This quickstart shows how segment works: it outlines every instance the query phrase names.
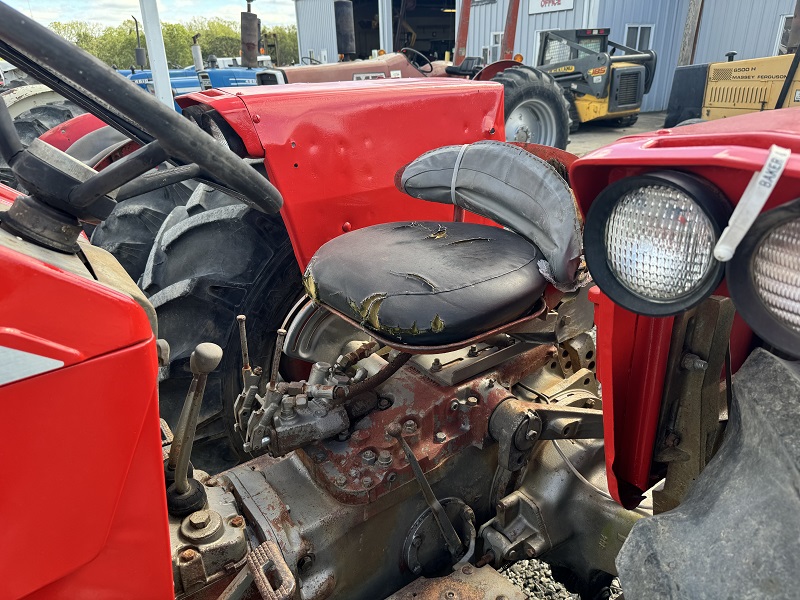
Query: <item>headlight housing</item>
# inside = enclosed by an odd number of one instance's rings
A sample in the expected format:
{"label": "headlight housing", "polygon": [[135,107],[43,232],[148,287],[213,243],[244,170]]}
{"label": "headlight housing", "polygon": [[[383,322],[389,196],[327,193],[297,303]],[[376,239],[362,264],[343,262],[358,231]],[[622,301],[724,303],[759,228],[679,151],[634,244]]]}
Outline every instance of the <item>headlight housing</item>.
{"label": "headlight housing", "polygon": [[614,302],[633,312],[653,316],[666,316],[676,314],[699,303],[715,289],[721,280],[723,267],[713,256],[714,247],[731,212],[731,205],[718,189],[705,180],[690,174],[671,171],[660,171],[617,181],[606,188],[593,203],[587,216],[584,237],[584,247],[587,264],[596,283]]}
{"label": "headlight housing", "polygon": [[233,128],[218,112],[207,105],[201,104],[186,107],[182,110],[183,116],[194,122],[213,138],[216,143],[227,147],[236,154],[243,158],[247,156],[246,148],[243,141]]}
{"label": "headlight housing", "polygon": [[737,248],[736,252],[727,265],[726,273],[729,291],[739,313],[759,337],[780,350],[796,357],[800,357],[800,198],[789,203],[761,214]]}

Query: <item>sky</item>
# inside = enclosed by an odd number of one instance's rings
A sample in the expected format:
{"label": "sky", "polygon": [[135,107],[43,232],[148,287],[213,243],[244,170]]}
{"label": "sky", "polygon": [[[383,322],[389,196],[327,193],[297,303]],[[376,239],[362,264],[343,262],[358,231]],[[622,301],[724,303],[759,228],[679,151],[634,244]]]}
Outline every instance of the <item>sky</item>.
{"label": "sky", "polygon": [[[54,21],[67,21],[78,20],[91,22],[106,26],[116,26],[132,15],[138,18],[141,15],[138,0],[95,0],[85,3],[72,0],[1,0],[14,8],[30,16],[41,24],[48,25]],[[238,21],[240,13],[246,9],[246,1],[232,2],[228,0],[158,0],[159,14],[162,22],[172,22],[187,21],[193,17],[219,18]],[[254,0],[252,9],[260,16],[263,26],[295,24],[295,14],[293,0]]]}

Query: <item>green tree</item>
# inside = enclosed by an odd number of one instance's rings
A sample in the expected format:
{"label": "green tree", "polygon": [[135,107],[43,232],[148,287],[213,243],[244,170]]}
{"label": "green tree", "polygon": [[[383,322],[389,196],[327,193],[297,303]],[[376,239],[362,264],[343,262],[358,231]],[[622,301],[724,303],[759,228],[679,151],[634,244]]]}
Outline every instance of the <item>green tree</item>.
{"label": "green tree", "polygon": [[102,28],[100,25],[87,23],[82,21],[71,21],[67,22],[52,22],[49,27],[56,33],[67,40],[95,55],[97,54],[97,39],[102,32]]}
{"label": "green tree", "polygon": [[238,22],[218,18],[208,19],[195,17],[185,25],[190,35],[201,34],[199,41],[202,49],[204,58],[212,54],[218,57],[239,57],[241,48],[240,33],[240,27]]}
{"label": "green tree", "polygon": [[[262,28],[262,38],[275,65],[280,66],[294,64],[299,62],[297,30],[296,26],[275,26],[267,28]],[[269,46],[274,44],[278,45],[275,50]]]}

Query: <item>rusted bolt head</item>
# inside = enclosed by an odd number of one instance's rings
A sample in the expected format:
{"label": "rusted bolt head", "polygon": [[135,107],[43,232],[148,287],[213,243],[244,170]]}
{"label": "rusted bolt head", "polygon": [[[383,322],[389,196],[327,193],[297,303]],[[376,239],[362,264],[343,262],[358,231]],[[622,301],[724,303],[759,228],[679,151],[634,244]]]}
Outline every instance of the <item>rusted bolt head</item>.
{"label": "rusted bolt head", "polygon": [[377,405],[380,410],[384,410],[388,408],[392,405],[392,403],[390,399],[386,397],[382,397],[378,399],[378,403]]}
{"label": "rusted bolt head", "polygon": [[385,467],[389,466],[392,462],[392,457],[391,453],[387,450],[381,450],[378,455],[377,461],[379,465]]}
{"label": "rusted bolt head", "polygon": [[242,527],[244,524],[244,520],[242,516],[236,515],[238,516],[233,517],[230,522],[231,526],[236,527]]}
{"label": "rusted bolt head", "polygon": [[343,487],[345,486],[347,481],[345,476],[341,475],[340,475],[336,477],[334,481],[337,486],[339,487]]}
{"label": "rusted bolt head", "polygon": [[409,420],[405,421],[403,425],[403,432],[409,434],[417,432],[417,424],[413,420],[409,419]]}
{"label": "rusted bolt head", "polygon": [[463,567],[462,568],[462,573],[468,575],[473,573],[474,569],[471,565],[467,565]]}
{"label": "rusted bolt head", "polygon": [[471,407],[476,406],[477,406],[479,402],[477,397],[473,396],[467,397],[466,404]]}
{"label": "rusted bolt head", "polygon": [[363,452],[361,456],[364,463],[368,465],[371,465],[375,463],[377,458],[376,453],[372,450],[368,449]]}
{"label": "rusted bolt head", "polygon": [[441,432],[437,432],[434,436],[434,441],[439,444],[444,443],[447,439],[447,437],[445,433]]}
{"label": "rusted bolt head", "polygon": [[182,562],[188,562],[192,560],[197,557],[197,552],[191,548],[185,550],[180,553],[179,557]]}
{"label": "rusted bolt head", "polygon": [[432,363],[430,369],[431,372],[437,372],[441,370],[442,369],[442,365],[440,359],[436,358],[435,358]]}
{"label": "rusted bolt head", "polygon": [[371,487],[373,483],[373,479],[370,477],[364,477],[362,480],[362,485],[366,488],[367,488]]}
{"label": "rusted bolt head", "polygon": [[190,524],[193,529],[203,529],[210,523],[211,519],[211,514],[206,510],[201,510],[193,513],[189,516],[189,520]]}
{"label": "rusted bolt head", "polygon": [[310,555],[304,555],[298,562],[298,570],[304,574],[308,572],[311,568],[313,564],[313,557]]}

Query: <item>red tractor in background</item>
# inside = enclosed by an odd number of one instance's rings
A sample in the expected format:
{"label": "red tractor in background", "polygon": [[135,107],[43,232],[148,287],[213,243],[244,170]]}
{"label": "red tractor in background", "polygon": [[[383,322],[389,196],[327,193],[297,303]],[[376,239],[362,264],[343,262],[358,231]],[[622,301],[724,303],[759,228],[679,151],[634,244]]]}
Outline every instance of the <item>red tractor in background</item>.
{"label": "red tractor in background", "polygon": [[[393,198],[439,213],[336,231],[323,243],[298,224],[291,238],[299,257],[308,257],[302,283],[306,294],[275,334],[256,316],[239,317],[238,394],[226,415],[250,460],[213,476],[190,464],[196,428],[215,392],[205,385],[224,357],[216,344],[198,343],[187,361],[192,378],[174,433],[158,415],[157,370],[170,362],[153,306],[111,255],[80,240],[81,221],[99,222],[112,213],[116,196],[195,176],[235,196],[262,215],[289,211],[277,187],[234,152],[229,130],[258,129],[261,115],[240,109],[247,100],[222,92],[196,97],[188,116],[225,144],[211,144],[203,130],[119,78],[102,64],[5,5],[0,5],[0,50],[23,66],[57,74],[86,107],[138,137],[143,146],[98,172],[39,140],[24,149],[0,105],[0,152],[28,193],[0,187],[10,207],[0,213],[2,461],[8,488],[0,497],[2,598],[135,597],[313,599],[523,597],[497,570],[523,558],[541,558],[582,598],[606,597],[611,577],[618,573],[628,598],[793,597],[799,571],[797,434],[800,388],[797,266],[800,259],[796,110],[754,115],[624,139],[578,160],[559,150],[521,147],[488,139],[436,148],[392,165]],[[299,170],[330,147],[353,197],[399,149],[366,164],[349,161],[338,114],[312,123],[327,134],[305,148],[289,135],[274,145],[275,157]],[[274,335],[274,348],[266,362],[251,360],[250,347]],[[272,295],[253,305],[253,315],[286,300]],[[312,90],[307,104],[292,100],[300,113],[321,101]],[[403,83],[421,95],[432,88],[428,82]],[[326,217],[340,227],[338,205],[330,204]],[[149,173],[167,159],[178,166]],[[334,97],[348,86],[326,86]]]}

